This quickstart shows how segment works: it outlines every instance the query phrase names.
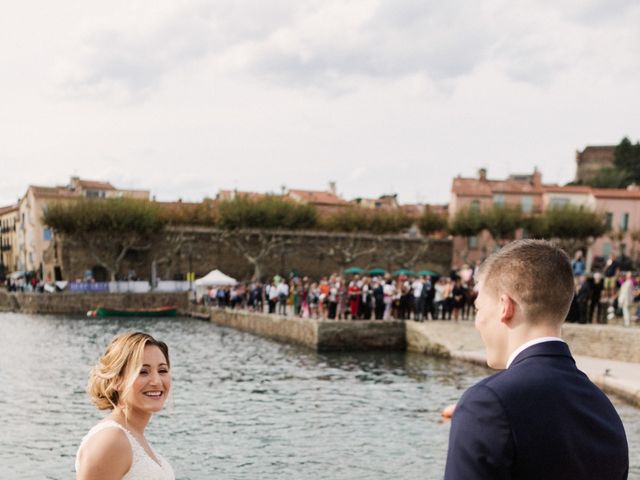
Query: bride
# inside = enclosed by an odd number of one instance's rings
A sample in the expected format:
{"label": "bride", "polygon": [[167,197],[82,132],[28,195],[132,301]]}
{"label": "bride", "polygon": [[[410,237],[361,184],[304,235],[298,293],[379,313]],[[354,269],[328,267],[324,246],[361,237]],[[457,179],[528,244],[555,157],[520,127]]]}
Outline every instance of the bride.
{"label": "bride", "polygon": [[112,411],[107,417],[92,428],[82,440],[76,458],[77,480],[174,480],[174,474],[170,464],[151,447],[144,435],[144,431],[153,413],[162,409],[171,388],[170,362],[167,345],[144,333],[123,333],[112,340],[98,364],[91,371],[88,386],[89,396],[98,409]]}

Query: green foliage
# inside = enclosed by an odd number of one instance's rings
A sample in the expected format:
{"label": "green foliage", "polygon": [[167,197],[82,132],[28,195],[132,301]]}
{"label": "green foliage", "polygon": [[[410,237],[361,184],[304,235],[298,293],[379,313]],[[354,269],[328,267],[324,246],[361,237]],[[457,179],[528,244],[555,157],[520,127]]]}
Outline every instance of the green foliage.
{"label": "green foliage", "polygon": [[625,171],[614,167],[606,167],[599,170],[593,178],[585,181],[585,184],[598,188],[624,188],[629,184],[628,175]]}
{"label": "green foliage", "polygon": [[403,212],[385,210],[367,209],[356,207],[348,207],[331,215],[321,219],[319,228],[328,231],[351,232],[365,232],[379,234],[398,233],[409,228],[415,220]]}
{"label": "green foliage", "polygon": [[256,200],[242,197],[224,201],[219,204],[217,218],[218,224],[221,228],[230,230],[243,228],[262,229],[307,229],[314,228],[317,224],[317,213],[315,207],[311,205],[294,203],[275,196],[266,196]]}
{"label": "green foliage", "polygon": [[142,235],[152,234],[161,231],[166,221],[162,217],[158,205],[152,202],[141,200],[123,198],[105,199],[86,199],[82,198],[72,202],[52,204],[44,211],[42,221],[57,232],[69,235],[81,235],[100,232],[105,232],[113,235],[134,233]]}
{"label": "green foliage", "polygon": [[205,199],[203,202],[194,204],[184,203],[177,203],[167,204],[162,206],[161,215],[162,219],[168,224],[173,225],[188,225],[213,226],[217,224],[218,216],[217,208],[215,202],[210,199]]}
{"label": "green foliage", "polygon": [[523,226],[523,215],[520,206],[506,206],[495,205],[490,208],[481,212],[481,222],[495,240],[510,239],[515,237],[515,231]]}
{"label": "green foliage", "polygon": [[640,141],[633,145],[631,142],[626,136],[616,147],[614,153],[614,164],[617,169],[626,174],[626,185],[633,182],[640,183]]}
{"label": "green foliage", "polygon": [[484,223],[485,219],[479,210],[475,208],[464,208],[457,211],[451,220],[449,226],[449,232],[453,235],[457,235],[466,237],[475,236],[486,228]]}
{"label": "green foliage", "polygon": [[427,206],[424,212],[418,220],[418,225],[421,231],[424,235],[428,235],[436,232],[445,230],[448,225],[448,221],[446,217],[431,210],[431,208]]}
{"label": "green foliage", "polygon": [[597,238],[606,232],[606,221],[605,216],[601,213],[595,212],[585,208],[573,205],[564,205],[566,206],[550,208],[542,214],[530,219],[527,226],[532,236],[537,237],[552,238],[568,240],[578,240],[583,241],[591,237]]}

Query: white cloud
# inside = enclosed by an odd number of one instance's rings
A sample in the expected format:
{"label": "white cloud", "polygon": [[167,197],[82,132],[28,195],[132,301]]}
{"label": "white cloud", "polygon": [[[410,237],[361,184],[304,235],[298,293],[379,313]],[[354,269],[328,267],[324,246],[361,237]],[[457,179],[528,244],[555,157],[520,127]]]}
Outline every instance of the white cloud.
{"label": "white cloud", "polygon": [[0,18],[3,88],[0,92],[0,158],[3,174],[0,184],[0,204],[10,202],[31,183],[64,183],[72,173],[111,181],[118,187],[151,189],[160,199],[196,200],[224,188],[278,191],[281,186],[319,189],[333,179],[347,196],[372,196],[397,191],[402,201],[447,201],[452,176],[473,174],[484,165],[494,177],[540,168],[546,181],[567,182],[574,176],[574,152],[588,144],[618,142],[623,135],[640,138],[640,101],[636,90],[640,80],[640,8],[635,2],[506,0],[479,2],[416,0],[131,1],[117,0],[104,4],[66,0],[36,9],[30,1],[15,3]]}

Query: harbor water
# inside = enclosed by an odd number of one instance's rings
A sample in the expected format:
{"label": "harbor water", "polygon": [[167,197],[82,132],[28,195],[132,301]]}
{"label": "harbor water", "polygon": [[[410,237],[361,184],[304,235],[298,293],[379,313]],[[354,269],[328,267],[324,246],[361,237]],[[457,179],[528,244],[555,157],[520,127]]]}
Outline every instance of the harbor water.
{"label": "harbor water", "polygon": [[[146,434],[151,444],[172,464],[178,479],[322,479],[341,480],[401,478],[405,480],[442,478],[450,425],[440,417],[441,408],[456,401],[465,389],[491,372],[481,367],[408,353],[318,353],[299,347],[278,343],[190,318],[152,319],[97,319],[0,313],[0,479],[74,479],[74,458],[81,437],[105,414],[93,408],[85,392],[88,373],[114,334],[130,330],[145,331],[169,344],[172,364],[173,390],[164,411],[153,417]],[[613,399],[627,429],[632,467],[629,478],[640,478],[640,464],[637,448],[640,443],[640,411]]]}

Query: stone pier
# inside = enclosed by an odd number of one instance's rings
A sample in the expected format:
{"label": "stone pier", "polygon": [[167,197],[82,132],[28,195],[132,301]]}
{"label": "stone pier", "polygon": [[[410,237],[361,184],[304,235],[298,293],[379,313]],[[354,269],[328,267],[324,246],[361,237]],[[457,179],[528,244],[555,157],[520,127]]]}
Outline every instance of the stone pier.
{"label": "stone pier", "polygon": [[[209,320],[218,325],[230,327],[280,341],[298,344],[320,351],[394,350],[399,351],[406,351],[406,344],[405,323],[400,321],[341,321],[313,319],[275,315],[237,310],[210,308],[209,313]],[[200,317],[205,310],[200,307],[194,314]]]}

